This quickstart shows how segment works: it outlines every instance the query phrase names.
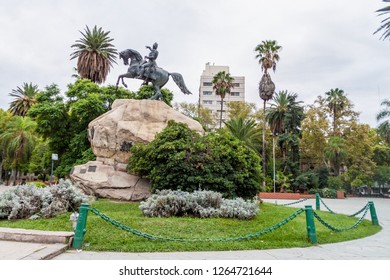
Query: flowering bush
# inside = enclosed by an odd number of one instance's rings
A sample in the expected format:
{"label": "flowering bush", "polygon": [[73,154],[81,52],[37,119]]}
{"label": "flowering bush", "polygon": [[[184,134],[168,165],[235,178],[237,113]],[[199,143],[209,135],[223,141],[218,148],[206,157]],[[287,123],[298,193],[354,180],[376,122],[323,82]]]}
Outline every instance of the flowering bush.
{"label": "flowering bush", "polygon": [[145,201],[140,203],[140,208],[145,216],[154,217],[187,216],[192,216],[204,218],[219,217],[245,219],[253,218],[258,213],[259,209],[257,200],[247,201],[241,198],[233,199],[224,199],[220,193],[209,191],[196,191],[192,193],[180,191],[181,190],[161,190],[163,191],[158,191]]}
{"label": "flowering bush", "polygon": [[3,193],[0,197],[0,219],[4,218],[13,219],[29,218],[35,214],[44,218],[49,218],[68,211],[75,211],[83,202],[87,202],[87,196],[86,196],[68,180],[60,180],[59,185],[42,188],[38,188],[33,184],[18,186]]}

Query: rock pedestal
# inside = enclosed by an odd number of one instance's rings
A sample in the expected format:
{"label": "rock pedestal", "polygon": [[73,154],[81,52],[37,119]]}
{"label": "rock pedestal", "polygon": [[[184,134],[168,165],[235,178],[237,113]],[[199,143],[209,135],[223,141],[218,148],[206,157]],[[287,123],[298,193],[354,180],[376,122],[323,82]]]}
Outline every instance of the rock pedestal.
{"label": "rock pedestal", "polygon": [[87,194],[116,199],[125,200],[136,201],[145,199],[150,196],[149,181],[126,172],[126,168],[130,155],[130,148],[136,143],[148,143],[152,141],[157,133],[161,132],[167,125],[168,121],[173,120],[177,122],[186,123],[190,128],[200,133],[204,132],[200,124],[196,121],[174,110],[163,102],[155,100],[136,100],[121,99],[114,101],[111,110],[102,115],[91,122],[88,127],[88,135],[93,151],[96,156],[96,161],[89,162],[86,164],[74,167],[71,173],[72,180],[78,182],[80,186]]}

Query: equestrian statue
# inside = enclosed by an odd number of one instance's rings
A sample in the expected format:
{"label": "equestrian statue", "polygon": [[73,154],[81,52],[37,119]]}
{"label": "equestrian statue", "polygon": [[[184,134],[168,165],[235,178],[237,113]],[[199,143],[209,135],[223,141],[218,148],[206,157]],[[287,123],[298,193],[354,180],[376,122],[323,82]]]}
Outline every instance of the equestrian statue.
{"label": "equestrian statue", "polygon": [[129,66],[127,73],[119,75],[116,85],[117,88],[121,79],[123,86],[128,87],[125,83],[123,78],[133,78],[140,79],[144,81],[143,85],[147,85],[150,81],[154,87],[156,94],[149,99],[156,100],[162,100],[163,96],[161,92],[161,88],[168,82],[170,75],[176,84],[184,94],[192,94],[187,88],[184,82],[182,75],[178,73],[171,73],[157,66],[156,61],[158,54],[157,48],[158,44],[154,42],[153,47],[146,46],[150,51],[149,55],[145,57],[145,61],[142,57],[139,52],[131,49],[128,49],[119,53],[119,58],[123,60],[124,64]]}

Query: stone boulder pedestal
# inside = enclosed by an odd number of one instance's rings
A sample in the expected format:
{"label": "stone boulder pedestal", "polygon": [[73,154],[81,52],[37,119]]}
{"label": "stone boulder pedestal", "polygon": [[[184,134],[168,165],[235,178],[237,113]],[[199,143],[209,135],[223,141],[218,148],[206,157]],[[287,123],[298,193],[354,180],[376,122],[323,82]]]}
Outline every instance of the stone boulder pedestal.
{"label": "stone boulder pedestal", "polygon": [[149,181],[126,172],[126,168],[130,155],[130,148],[136,143],[142,143],[146,144],[150,142],[155,138],[156,134],[162,131],[167,125],[170,120],[187,124],[191,130],[192,129],[200,133],[204,133],[203,129],[198,122],[176,111],[161,101],[153,100],[128,100],[121,99],[114,101],[111,110],[102,115],[91,122],[88,127],[88,135],[93,151],[96,156],[96,161],[91,161],[86,164],[74,167],[71,173],[71,179],[79,184],[82,189],[88,194],[103,197],[122,200],[137,201],[148,198],[150,194]]}

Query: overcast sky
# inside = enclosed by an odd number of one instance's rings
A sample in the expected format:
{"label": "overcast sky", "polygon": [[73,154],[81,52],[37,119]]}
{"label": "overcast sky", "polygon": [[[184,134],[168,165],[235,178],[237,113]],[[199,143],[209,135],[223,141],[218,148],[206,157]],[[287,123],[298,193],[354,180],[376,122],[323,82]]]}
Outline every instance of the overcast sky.
{"label": "overcast sky", "polygon": [[[25,82],[37,84],[40,89],[55,82],[65,92],[68,84],[74,81],[72,75],[77,60],[70,60],[71,46],[80,36],[86,25],[91,28],[95,25],[109,32],[115,46],[119,51],[129,48],[137,50],[144,56],[149,52],[144,46],[159,42],[158,65],[171,72],[180,72],[193,96],[184,96],[171,79],[166,87],[175,93],[174,102],[197,102],[200,77],[207,62],[229,66],[232,76],[246,76],[246,101],[256,103],[260,109],[262,102],[258,94],[258,83],[261,77],[261,69],[255,57],[254,47],[264,40],[275,40],[283,47],[276,72],[271,74],[277,90],[286,90],[297,93],[303,104],[312,104],[316,97],[334,88],[341,88],[354,103],[356,111],[361,112],[360,121],[377,127],[375,116],[379,111],[381,99],[390,98],[389,63],[390,42],[379,40],[380,34],[372,35],[382,20],[375,11],[389,4],[378,0],[207,0],[86,0],[82,1],[70,0],[65,1],[47,0],[0,0],[0,107],[7,110],[11,101],[9,93]],[[118,75],[126,72],[127,68],[120,60],[109,73],[106,84],[115,84]],[[143,81],[137,80],[128,80],[129,90],[137,91]]]}

